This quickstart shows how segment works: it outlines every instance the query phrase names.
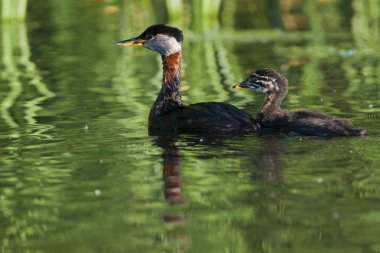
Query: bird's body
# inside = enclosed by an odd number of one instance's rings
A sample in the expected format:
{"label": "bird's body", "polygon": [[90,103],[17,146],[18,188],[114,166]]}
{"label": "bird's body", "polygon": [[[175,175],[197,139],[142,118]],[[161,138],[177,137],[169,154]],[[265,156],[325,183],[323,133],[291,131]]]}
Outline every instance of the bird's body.
{"label": "bird's body", "polygon": [[252,88],[262,92],[266,93],[266,97],[256,117],[257,121],[263,129],[270,129],[273,131],[277,131],[302,135],[324,137],[332,137],[355,136],[366,134],[366,130],[354,127],[351,123],[343,119],[333,117],[317,112],[307,110],[289,111],[282,109],[280,106],[287,92],[287,80],[282,74],[272,69],[263,69],[257,71],[251,75],[243,82],[235,86],[241,88]]}
{"label": "bird's body", "polygon": [[214,134],[218,135],[223,134],[237,134],[252,133],[257,132],[259,128],[255,120],[247,113],[230,104],[219,102],[208,102],[204,103],[191,104],[187,106],[181,106],[171,110],[167,113],[162,114],[158,117],[149,117],[149,134],[166,133],[197,133]]}
{"label": "bird's body", "polygon": [[363,129],[353,127],[351,123],[346,120],[329,116],[321,113],[307,110],[300,110],[292,112],[284,110],[278,110],[275,112],[264,115],[259,113],[257,119],[260,123],[262,127],[289,133],[295,133],[300,135],[324,137],[355,136],[364,134]]}
{"label": "bird's body", "polygon": [[142,34],[135,38],[119,42],[118,44],[124,46],[142,46],[155,51],[161,54],[163,66],[163,79],[160,91],[156,99],[151,108],[148,121],[149,125],[149,133],[154,135],[172,133],[176,134],[183,133],[231,134],[236,134],[253,133],[258,131],[259,127],[255,119],[245,112],[230,104],[217,102],[209,102],[193,104],[187,106],[183,104],[180,93],[182,46],[183,35],[181,31],[177,28],[164,25],[153,25],[145,30]]}

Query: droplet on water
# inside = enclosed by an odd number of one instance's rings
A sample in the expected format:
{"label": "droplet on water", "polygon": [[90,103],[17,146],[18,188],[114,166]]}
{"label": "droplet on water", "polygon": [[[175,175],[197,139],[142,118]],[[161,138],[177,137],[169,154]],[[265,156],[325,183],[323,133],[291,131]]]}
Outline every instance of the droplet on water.
{"label": "droplet on water", "polygon": [[94,195],[97,197],[101,195],[102,194],[101,190],[97,189],[94,190]]}
{"label": "droplet on water", "polygon": [[316,179],[317,182],[321,184],[322,183],[324,182],[324,179],[320,177]]}

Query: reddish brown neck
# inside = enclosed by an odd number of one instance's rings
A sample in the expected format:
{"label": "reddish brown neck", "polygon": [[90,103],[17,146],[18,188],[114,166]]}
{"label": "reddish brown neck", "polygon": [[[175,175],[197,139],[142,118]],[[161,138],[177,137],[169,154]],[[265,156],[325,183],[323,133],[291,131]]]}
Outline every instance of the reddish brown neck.
{"label": "reddish brown neck", "polygon": [[180,87],[181,75],[181,52],[177,52],[168,56],[162,56],[163,72],[163,77],[162,86],[156,100],[151,109],[149,117],[149,121],[151,122],[160,117],[164,113],[169,112],[179,107],[183,107],[182,99],[179,91]]}
{"label": "reddish brown neck", "polygon": [[168,56],[162,56],[163,72],[163,86],[168,85],[175,85],[179,88],[180,83],[181,67],[181,52],[177,52]]}

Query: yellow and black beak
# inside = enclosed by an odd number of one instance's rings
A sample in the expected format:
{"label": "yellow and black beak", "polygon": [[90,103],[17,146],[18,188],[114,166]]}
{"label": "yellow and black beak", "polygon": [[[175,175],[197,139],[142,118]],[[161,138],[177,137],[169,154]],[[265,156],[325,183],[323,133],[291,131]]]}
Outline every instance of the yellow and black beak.
{"label": "yellow and black beak", "polygon": [[232,87],[235,89],[241,89],[243,88],[239,85],[241,84],[237,84]]}
{"label": "yellow and black beak", "polygon": [[265,87],[260,83],[260,84],[252,82],[248,80],[246,80],[233,86],[234,89],[244,89],[248,88],[250,89],[254,89],[260,92],[267,92],[267,88]]}
{"label": "yellow and black beak", "polygon": [[146,40],[141,39],[137,37],[135,38],[129,39],[118,42],[116,45],[123,46],[143,46],[145,41]]}
{"label": "yellow and black beak", "polygon": [[239,83],[233,86],[234,89],[238,89],[251,88],[250,85],[246,84],[248,83],[242,82],[240,83]]}

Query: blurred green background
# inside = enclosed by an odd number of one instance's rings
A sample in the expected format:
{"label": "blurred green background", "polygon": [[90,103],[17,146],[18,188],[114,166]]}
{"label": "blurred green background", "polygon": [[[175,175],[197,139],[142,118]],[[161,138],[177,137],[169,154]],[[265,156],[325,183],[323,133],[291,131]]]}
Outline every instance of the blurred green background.
{"label": "blurred green background", "polygon": [[[380,120],[380,56],[379,52],[380,2],[376,0],[209,0],[140,0],[1,0],[0,151],[0,252],[108,252],[380,252],[380,186],[379,124]],[[150,137],[147,132],[147,115],[161,85],[161,59],[156,53],[140,48],[123,48],[114,46],[116,42],[139,35],[148,25],[164,23],[180,27],[184,31],[182,95],[186,103],[206,101],[221,101],[232,103],[255,116],[264,95],[250,91],[235,91],[231,87],[257,68],[270,67],[280,69],[289,79],[291,87],[283,106],[288,109],[309,108],[351,120],[356,125],[367,129],[370,133],[364,138],[322,139],[278,135],[266,136],[219,137],[183,135],[176,138]]]}

